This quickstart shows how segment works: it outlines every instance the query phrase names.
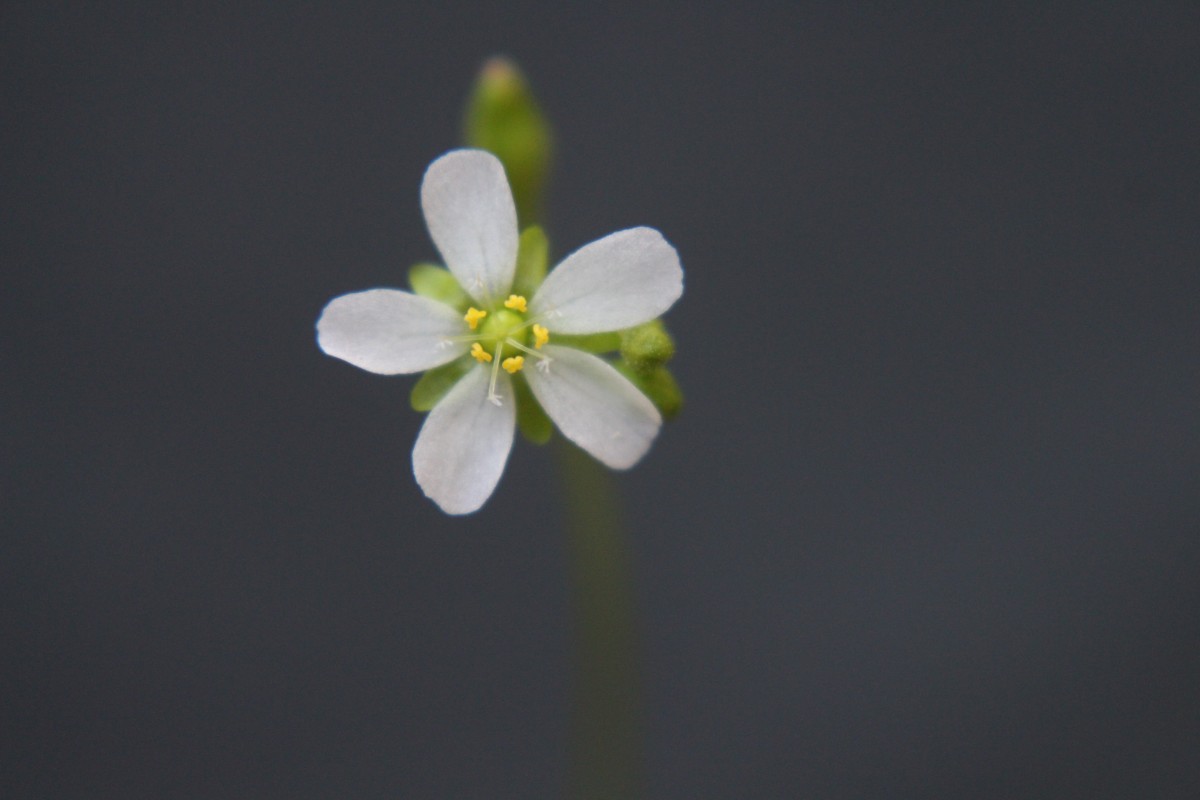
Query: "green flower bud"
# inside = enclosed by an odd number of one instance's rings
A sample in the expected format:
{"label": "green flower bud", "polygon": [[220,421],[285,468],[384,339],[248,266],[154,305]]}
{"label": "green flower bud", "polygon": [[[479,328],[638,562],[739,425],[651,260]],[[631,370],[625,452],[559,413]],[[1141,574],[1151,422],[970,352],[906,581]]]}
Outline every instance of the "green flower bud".
{"label": "green flower bud", "polygon": [[675,351],[675,346],[672,338],[659,319],[641,325],[622,331],[620,335],[621,340],[620,349],[622,358],[633,368],[639,372],[649,375],[672,358]]}
{"label": "green flower bud", "polygon": [[504,166],[511,187],[521,227],[528,225],[540,218],[543,192],[552,158],[552,133],[523,76],[512,61],[497,56],[484,64],[466,107],[464,137],[468,146],[488,150],[497,156]]}

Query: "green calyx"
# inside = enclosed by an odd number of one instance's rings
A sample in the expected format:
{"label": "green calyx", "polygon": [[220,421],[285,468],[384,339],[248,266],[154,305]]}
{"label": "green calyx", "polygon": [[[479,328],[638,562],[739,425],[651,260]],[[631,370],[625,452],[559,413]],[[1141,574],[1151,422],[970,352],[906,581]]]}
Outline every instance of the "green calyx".
{"label": "green calyx", "polygon": [[410,268],[408,275],[410,285],[416,294],[441,302],[460,310],[465,310],[470,299],[460,286],[455,278],[446,268],[430,263],[418,263]]}
{"label": "green calyx", "polygon": [[426,371],[411,389],[410,402],[413,409],[419,412],[429,412],[437,403],[474,365],[475,361],[469,357],[463,357],[442,366]]}
{"label": "green calyx", "polygon": [[553,424],[533,395],[526,380],[521,376],[513,380],[513,386],[516,397],[517,409],[517,423],[519,429],[526,439],[535,444],[542,445],[547,443],[552,436],[554,428]]}

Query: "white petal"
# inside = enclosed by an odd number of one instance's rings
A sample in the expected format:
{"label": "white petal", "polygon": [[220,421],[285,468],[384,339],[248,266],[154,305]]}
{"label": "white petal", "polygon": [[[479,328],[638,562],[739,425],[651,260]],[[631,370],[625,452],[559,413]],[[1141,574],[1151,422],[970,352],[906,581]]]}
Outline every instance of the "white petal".
{"label": "white petal", "polygon": [[507,294],[513,281],[518,245],[517,217],[514,203],[503,167],[495,156],[480,150],[455,150],[435,160],[426,171],[421,188],[421,200],[428,230],[445,263],[464,289],[478,302],[488,305]]}
{"label": "white petal", "polygon": [[515,402],[509,377],[501,371],[495,390],[502,403],[499,407],[488,400],[489,368],[479,365],[466,374],[429,413],[417,438],[412,457],[415,478],[425,494],[449,514],[459,515],[477,511],[492,494],[502,474],[513,442],[515,423]]}
{"label": "white petal", "polygon": [[681,296],[683,275],[677,252],[655,229],[641,227],[617,232],[587,245],[570,255],[551,272],[529,304],[531,313],[545,316],[544,324],[550,331],[571,334],[583,334],[621,330],[661,316]]}
{"label": "white petal", "polygon": [[535,367],[523,370],[529,385],[539,403],[566,437],[612,469],[630,468],[647,452],[661,425],[661,417],[652,402],[614,368],[598,357],[573,348],[548,345],[542,351],[552,359],[546,370]]}
{"label": "white petal", "polygon": [[448,339],[466,334],[466,325],[456,310],[436,301],[395,289],[374,289],[336,297],[328,303],[317,322],[318,344],[324,352],[366,370],[381,374],[395,374],[419,372],[451,361],[464,353],[468,345]]}

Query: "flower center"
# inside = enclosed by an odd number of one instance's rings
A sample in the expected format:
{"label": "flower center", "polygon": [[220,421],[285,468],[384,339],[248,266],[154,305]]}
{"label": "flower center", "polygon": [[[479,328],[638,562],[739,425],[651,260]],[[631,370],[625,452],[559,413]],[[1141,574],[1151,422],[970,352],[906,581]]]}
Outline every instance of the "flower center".
{"label": "flower center", "polygon": [[491,353],[495,352],[498,345],[510,339],[524,345],[527,337],[527,329],[526,322],[522,315],[511,310],[501,308],[491,312],[482,322],[478,330],[479,342],[485,350]]}
{"label": "flower center", "polygon": [[[499,406],[500,399],[495,392],[498,370],[502,368],[509,373],[514,375],[523,369],[526,358],[518,354],[502,359],[505,347],[524,352],[538,358],[538,367],[544,371],[549,367],[550,357],[538,351],[550,340],[549,331],[544,326],[531,322],[523,316],[528,311],[526,298],[513,294],[503,303],[503,307],[486,310],[470,307],[463,318],[474,334],[466,338],[473,341],[469,354],[481,363],[492,365],[488,399]],[[532,332],[534,347],[528,347],[529,333]]]}

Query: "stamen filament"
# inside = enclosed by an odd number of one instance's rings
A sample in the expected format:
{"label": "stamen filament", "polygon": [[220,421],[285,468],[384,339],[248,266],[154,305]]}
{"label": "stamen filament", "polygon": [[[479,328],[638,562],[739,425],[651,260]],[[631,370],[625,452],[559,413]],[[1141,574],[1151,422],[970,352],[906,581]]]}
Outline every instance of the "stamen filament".
{"label": "stamen filament", "polygon": [[511,330],[510,333],[517,333],[526,329],[544,320],[552,318],[559,315],[556,311],[549,311],[542,314],[534,316],[523,321],[521,325]]}
{"label": "stamen filament", "polygon": [[528,354],[547,361],[551,360],[551,358],[543,353],[524,345],[512,338],[506,338],[506,343]]}
{"label": "stamen filament", "polygon": [[464,334],[466,335],[449,336],[444,338],[439,344],[443,346],[455,343],[477,342],[487,338],[485,334]]}
{"label": "stamen filament", "polygon": [[553,360],[550,356],[536,350],[528,347],[509,337],[506,342],[516,348],[530,355],[538,358],[537,366],[538,370],[544,373],[548,373],[550,365]]}
{"label": "stamen filament", "polygon": [[500,407],[502,404],[501,398],[496,394],[495,389],[501,364],[501,356],[503,345],[503,341],[497,344],[492,366],[487,399],[495,405]]}

